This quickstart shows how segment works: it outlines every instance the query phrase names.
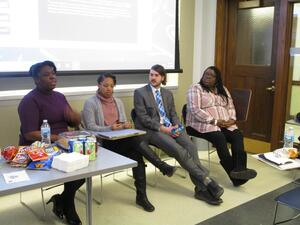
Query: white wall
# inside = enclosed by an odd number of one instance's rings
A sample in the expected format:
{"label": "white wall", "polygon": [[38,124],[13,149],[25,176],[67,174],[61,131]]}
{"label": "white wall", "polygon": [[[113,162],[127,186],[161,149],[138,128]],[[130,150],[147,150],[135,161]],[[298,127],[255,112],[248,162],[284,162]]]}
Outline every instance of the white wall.
{"label": "white wall", "polygon": [[209,66],[214,65],[215,51],[215,38],[216,16],[216,12],[217,0],[195,0],[195,24],[194,31],[195,29],[194,40],[194,55],[193,78],[193,82],[197,83],[200,79],[204,70]]}
{"label": "white wall", "polygon": [[[204,70],[209,66],[214,65],[215,53],[215,38],[216,16],[216,10],[217,0],[195,0],[195,15],[194,38],[194,51],[193,74],[193,83],[198,83],[202,75]],[[198,146],[198,150],[207,150],[207,140],[196,138],[192,138],[193,142]]]}

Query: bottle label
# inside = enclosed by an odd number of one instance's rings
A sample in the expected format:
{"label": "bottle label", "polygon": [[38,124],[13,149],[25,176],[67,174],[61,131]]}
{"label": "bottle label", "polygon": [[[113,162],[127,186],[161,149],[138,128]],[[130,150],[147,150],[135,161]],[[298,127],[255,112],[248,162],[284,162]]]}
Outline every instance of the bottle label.
{"label": "bottle label", "polygon": [[45,128],[41,128],[41,142],[47,144],[51,144],[51,135],[50,131],[51,132],[49,127],[43,127]]}
{"label": "bottle label", "polygon": [[294,139],[294,135],[286,134],[285,133],[284,140],[284,147],[287,148],[292,148],[293,146]]}
{"label": "bottle label", "polygon": [[294,141],[294,136],[290,135],[285,135],[285,139],[288,141]]}
{"label": "bottle label", "polygon": [[50,128],[41,128],[41,134],[42,138],[49,138],[50,136]]}

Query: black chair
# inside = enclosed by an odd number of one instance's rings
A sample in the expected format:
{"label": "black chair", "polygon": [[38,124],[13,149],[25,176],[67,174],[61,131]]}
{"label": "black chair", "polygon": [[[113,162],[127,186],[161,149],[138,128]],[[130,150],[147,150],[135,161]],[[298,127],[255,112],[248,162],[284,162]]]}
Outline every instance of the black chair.
{"label": "black chair", "polygon": [[277,214],[278,210],[278,205],[280,204],[293,209],[296,210],[300,211],[300,187],[298,187],[296,188],[291,190],[284,193],[280,195],[275,199],[276,203],[274,216],[273,225],[281,224],[295,219],[299,217],[300,215],[300,213],[291,218],[277,222],[276,221]]}
{"label": "black chair", "polygon": [[[188,130],[186,130],[188,135],[191,137],[199,138],[200,139],[204,140],[207,144],[208,161],[209,168],[210,170],[210,154],[211,154],[216,151],[213,147],[212,149],[211,146],[210,142],[205,139],[195,136],[189,133]],[[187,104],[184,104],[182,110],[182,120],[184,125],[186,126],[187,109]]]}
{"label": "black chair", "polygon": [[236,114],[236,118],[238,122],[242,122],[246,121],[248,117],[252,92],[250,89],[233,89],[231,92],[231,97],[232,97],[235,108]]}

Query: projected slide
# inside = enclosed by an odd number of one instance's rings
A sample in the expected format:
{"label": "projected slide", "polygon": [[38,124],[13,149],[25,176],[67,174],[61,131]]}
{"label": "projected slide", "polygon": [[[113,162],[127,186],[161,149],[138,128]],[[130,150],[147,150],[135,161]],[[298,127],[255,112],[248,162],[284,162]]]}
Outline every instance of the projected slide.
{"label": "projected slide", "polygon": [[32,64],[42,60],[51,60],[55,62],[59,70],[65,71],[80,70],[121,70],[148,69],[154,64],[160,63],[168,69],[175,69],[175,16],[176,0],[49,0],[0,0],[0,72],[27,71]]}

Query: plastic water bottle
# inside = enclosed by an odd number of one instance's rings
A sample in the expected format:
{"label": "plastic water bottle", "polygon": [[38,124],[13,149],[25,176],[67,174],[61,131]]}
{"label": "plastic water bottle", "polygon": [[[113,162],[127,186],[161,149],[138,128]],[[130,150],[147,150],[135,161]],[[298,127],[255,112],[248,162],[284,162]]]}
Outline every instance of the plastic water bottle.
{"label": "plastic water bottle", "polygon": [[41,126],[41,142],[47,144],[51,144],[51,132],[50,125],[49,125],[47,120],[43,120],[43,122]]}
{"label": "plastic water bottle", "polygon": [[294,136],[294,129],[293,127],[289,127],[285,132],[284,137],[284,146],[282,147],[287,148],[293,148]]}

